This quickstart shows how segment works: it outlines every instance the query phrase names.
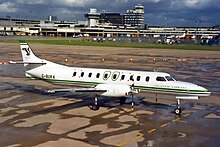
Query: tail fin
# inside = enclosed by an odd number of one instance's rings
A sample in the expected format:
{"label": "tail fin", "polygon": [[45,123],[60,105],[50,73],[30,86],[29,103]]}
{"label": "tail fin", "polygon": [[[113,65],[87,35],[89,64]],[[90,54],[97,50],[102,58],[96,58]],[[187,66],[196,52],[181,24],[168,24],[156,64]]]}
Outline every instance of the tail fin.
{"label": "tail fin", "polygon": [[25,70],[25,76],[31,78],[32,78],[32,75],[28,72],[33,69],[46,64],[43,59],[41,59],[36,56],[35,55],[26,41],[22,40],[19,40],[20,46],[21,51],[22,55],[23,62],[15,62],[15,64],[20,63],[20,64],[24,64]]}
{"label": "tail fin", "polygon": [[23,62],[25,62],[38,63],[42,61],[40,58],[36,57],[28,44],[25,40],[19,40],[21,52],[22,54]]}

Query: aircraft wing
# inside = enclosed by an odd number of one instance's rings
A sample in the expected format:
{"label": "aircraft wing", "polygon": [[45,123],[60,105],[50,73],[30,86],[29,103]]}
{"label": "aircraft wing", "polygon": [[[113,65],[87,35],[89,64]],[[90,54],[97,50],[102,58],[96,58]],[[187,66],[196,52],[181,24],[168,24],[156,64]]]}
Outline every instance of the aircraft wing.
{"label": "aircraft wing", "polygon": [[68,89],[57,89],[45,91],[48,93],[54,93],[63,92],[78,93],[90,93],[91,95],[91,93],[100,95],[101,94],[105,92],[107,92],[107,90],[102,90],[94,88],[85,88],[77,89],[72,88]]}

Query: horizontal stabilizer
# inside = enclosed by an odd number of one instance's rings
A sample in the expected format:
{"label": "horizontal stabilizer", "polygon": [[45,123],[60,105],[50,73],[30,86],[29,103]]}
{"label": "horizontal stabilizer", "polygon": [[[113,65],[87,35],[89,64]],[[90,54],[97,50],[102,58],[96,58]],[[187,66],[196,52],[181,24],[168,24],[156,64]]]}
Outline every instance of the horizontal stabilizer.
{"label": "horizontal stabilizer", "polygon": [[40,64],[45,65],[47,63],[41,62],[30,62],[16,61],[10,61],[6,63],[11,64]]}

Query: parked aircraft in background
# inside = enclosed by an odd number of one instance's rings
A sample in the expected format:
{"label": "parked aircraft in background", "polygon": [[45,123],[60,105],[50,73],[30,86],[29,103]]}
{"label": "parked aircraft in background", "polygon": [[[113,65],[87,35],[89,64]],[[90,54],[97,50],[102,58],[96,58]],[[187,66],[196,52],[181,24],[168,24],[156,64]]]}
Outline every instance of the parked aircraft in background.
{"label": "parked aircraft in background", "polygon": [[186,37],[186,33],[181,34],[183,35],[178,35],[174,38],[180,38],[178,39],[185,38]]}

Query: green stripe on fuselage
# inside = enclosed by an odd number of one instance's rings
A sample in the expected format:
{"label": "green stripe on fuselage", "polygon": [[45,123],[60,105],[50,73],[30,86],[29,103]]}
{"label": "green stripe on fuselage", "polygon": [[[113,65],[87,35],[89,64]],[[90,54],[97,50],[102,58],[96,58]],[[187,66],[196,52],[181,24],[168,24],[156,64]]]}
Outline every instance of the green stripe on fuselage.
{"label": "green stripe on fuselage", "polygon": [[[205,93],[209,91],[207,90],[193,90],[179,89],[165,88],[155,87],[139,86],[138,86],[133,87],[138,89],[145,90],[149,90],[157,92],[157,91],[162,92],[168,92],[183,93],[197,94],[198,93]],[[102,84],[104,83],[94,82],[78,81],[69,80],[65,80],[51,79],[40,79],[46,81],[46,82],[55,83],[72,83],[82,85],[91,85]],[[29,77],[27,78],[31,78],[33,77]]]}
{"label": "green stripe on fuselage", "polygon": [[193,90],[179,89],[166,88],[154,87],[140,86],[135,86],[135,88],[137,88],[147,90],[153,90],[157,91],[156,90],[162,91],[177,92],[181,92],[192,93],[205,92],[209,92],[206,90]]}

